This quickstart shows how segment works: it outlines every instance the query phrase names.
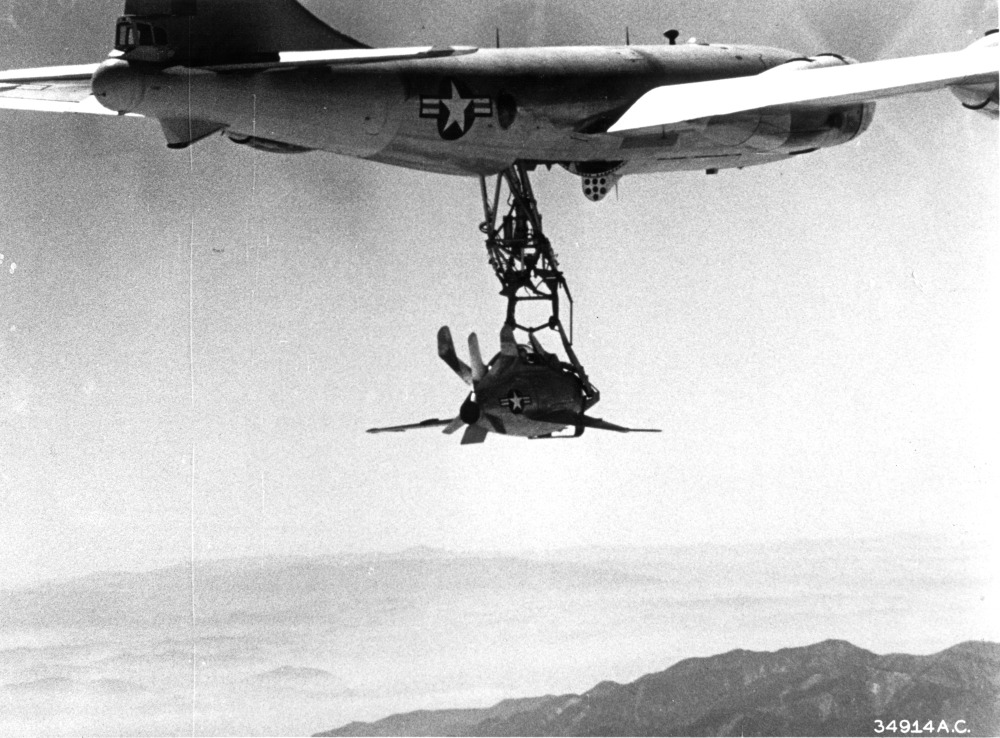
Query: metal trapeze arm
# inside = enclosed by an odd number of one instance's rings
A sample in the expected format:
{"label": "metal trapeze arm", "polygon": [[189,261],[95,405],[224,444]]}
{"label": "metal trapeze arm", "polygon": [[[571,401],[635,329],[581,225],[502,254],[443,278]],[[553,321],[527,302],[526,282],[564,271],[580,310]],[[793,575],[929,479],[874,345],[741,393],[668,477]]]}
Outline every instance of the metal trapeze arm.
{"label": "metal trapeze arm", "polygon": [[[572,317],[573,299],[550,242],[543,232],[542,221],[530,182],[528,170],[524,163],[518,162],[497,175],[495,185],[490,189],[485,176],[480,177],[485,219],[479,228],[485,236],[489,262],[501,284],[501,294],[508,299],[506,323],[530,335],[547,328],[557,332],[574,371],[583,383],[588,407],[596,403],[600,393],[590,382],[572,347]],[[517,305],[528,301],[548,301],[550,317],[545,323],[535,326],[522,325],[517,318]],[[566,331],[560,316],[560,292],[564,293],[570,308],[570,330]]]}

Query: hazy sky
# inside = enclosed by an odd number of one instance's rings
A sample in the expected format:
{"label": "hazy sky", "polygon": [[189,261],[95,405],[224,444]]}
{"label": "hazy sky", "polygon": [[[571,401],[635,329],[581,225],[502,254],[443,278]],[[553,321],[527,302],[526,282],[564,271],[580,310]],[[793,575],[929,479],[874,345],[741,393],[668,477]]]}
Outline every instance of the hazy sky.
{"label": "hazy sky", "polygon": [[[156,122],[0,111],[0,556],[0,585],[111,568],[147,568],[196,556],[393,549],[418,544],[464,549],[550,548],[577,545],[762,540],[910,531],[975,537],[993,533],[997,520],[998,154],[996,122],[964,111],[950,93],[941,92],[881,103],[871,130],[856,142],[776,165],[708,177],[696,173],[626,178],[617,196],[595,205],[582,196],[578,180],[560,169],[535,176],[541,207],[576,300],[577,351],[604,398],[594,413],[615,422],[663,428],[657,437],[591,433],[573,442],[529,442],[492,436],[478,448],[435,432],[369,437],[364,428],[456,413],[466,389],[436,356],[436,330],[449,324],[459,344],[475,329],[487,354],[496,349],[504,311],[477,227],[482,215],[476,180],[424,174],[322,154],[278,158],[212,138],[185,152],[168,152]],[[621,43],[627,24],[635,43],[656,43],[670,26],[707,40],[767,44],[809,52],[839,51],[863,60],[959,49],[996,25],[996,3],[962,2],[957,9],[931,0],[727,3],[577,2],[312,2],[307,6],[336,27],[372,44],[491,43],[497,25],[506,44]],[[119,2],[0,2],[0,67],[98,61],[109,46]],[[193,265],[193,323],[189,322],[189,270]]]}

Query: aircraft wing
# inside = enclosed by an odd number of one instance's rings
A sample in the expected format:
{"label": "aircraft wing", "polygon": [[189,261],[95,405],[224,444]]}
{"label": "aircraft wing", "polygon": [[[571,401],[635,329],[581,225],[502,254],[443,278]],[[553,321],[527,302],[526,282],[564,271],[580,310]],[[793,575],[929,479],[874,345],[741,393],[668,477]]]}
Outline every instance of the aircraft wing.
{"label": "aircraft wing", "polygon": [[[0,72],[0,109],[31,110],[50,112],[119,115],[100,105],[91,94],[91,79],[99,64],[78,65],[24,69]],[[205,66],[208,70],[221,72],[242,71],[266,71],[315,66],[380,63],[405,60],[428,59],[469,54],[476,52],[477,47],[457,46],[442,47],[429,46],[423,47],[280,52],[276,61],[242,64]]]}
{"label": "aircraft wing", "polygon": [[367,432],[373,434],[391,432],[404,432],[409,430],[447,426],[450,427],[456,422],[452,419],[443,420],[439,419],[430,419],[417,423],[388,427],[367,429]]}
{"label": "aircraft wing", "polygon": [[672,125],[686,121],[731,114],[774,106],[819,104],[826,105],[853,104],[904,94],[961,85],[997,84],[1000,67],[1000,46],[977,46],[959,51],[830,67],[781,71],[769,70],[759,75],[659,87],[645,93],[607,132],[620,134]]}
{"label": "aircraft wing", "polygon": [[33,110],[48,112],[64,112],[106,115],[118,114],[101,106],[91,94],[91,78],[99,64],[79,65],[25,69],[0,72],[0,109]]}
{"label": "aircraft wing", "polygon": [[478,47],[464,46],[428,46],[424,47],[341,49],[314,51],[299,51],[279,52],[277,61],[256,62],[243,64],[209,65],[201,68],[219,72],[242,71],[264,71],[314,66],[336,66],[352,64],[366,64],[408,60],[427,59],[466,55],[478,51]]}
{"label": "aircraft wing", "polygon": [[525,414],[533,420],[580,428],[589,428],[605,430],[623,433],[639,432],[644,433],[661,433],[660,429],[640,429],[623,427],[603,420],[566,410],[545,413]]}

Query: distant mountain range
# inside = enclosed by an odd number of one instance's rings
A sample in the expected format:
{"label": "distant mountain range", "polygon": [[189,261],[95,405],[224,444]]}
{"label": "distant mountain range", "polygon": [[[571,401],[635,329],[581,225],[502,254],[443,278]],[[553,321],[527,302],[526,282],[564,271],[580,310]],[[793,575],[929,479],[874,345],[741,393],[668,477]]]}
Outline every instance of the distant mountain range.
{"label": "distant mountain range", "polygon": [[[412,549],[395,554],[219,560],[199,562],[195,572],[196,595],[193,604],[201,624],[255,625],[316,620],[329,623],[333,617],[355,612],[369,618],[374,611],[426,605],[427,599],[488,592],[530,592],[605,591],[617,588],[656,585],[660,581],[649,575],[584,564],[503,557],[458,556],[431,549]],[[7,628],[86,628],[149,625],[181,627],[190,621],[192,604],[192,574],[186,565],[140,573],[111,572],[13,590],[0,590],[0,619]]]}
{"label": "distant mountain range", "polygon": [[829,640],[811,646],[768,652],[737,650],[711,657],[687,659],[660,673],[649,674],[627,685],[604,681],[582,695],[547,696],[502,702],[488,709],[425,711],[396,715],[371,723],[356,722],[317,735],[324,736],[466,735],[474,736],[703,735],[878,735],[897,736],[913,730],[916,722],[924,735],[994,736],[1000,734],[1000,643],[966,642],[930,656],[878,655],[843,641]]}

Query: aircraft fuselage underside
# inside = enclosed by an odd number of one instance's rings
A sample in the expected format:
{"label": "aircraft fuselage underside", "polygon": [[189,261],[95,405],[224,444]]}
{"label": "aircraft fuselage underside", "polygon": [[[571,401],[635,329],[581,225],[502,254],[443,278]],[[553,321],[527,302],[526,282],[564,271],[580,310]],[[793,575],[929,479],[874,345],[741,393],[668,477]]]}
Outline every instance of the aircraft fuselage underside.
{"label": "aircraft fuselage underside", "polygon": [[663,85],[759,74],[798,57],[791,52],[766,47],[689,45],[679,46],[577,47],[537,49],[485,49],[453,57],[375,64],[249,72],[217,72],[176,67],[163,70],[110,59],[94,74],[93,89],[98,100],[109,109],[161,119],[169,142],[178,147],[218,130],[238,141],[277,151],[320,150],[422,170],[461,175],[491,175],[519,161],[566,164],[579,174],[630,173],[741,167],[766,163],[851,140],[868,126],[872,104],[794,107],[710,118],[643,134],[610,134],[603,132],[644,92]]}

